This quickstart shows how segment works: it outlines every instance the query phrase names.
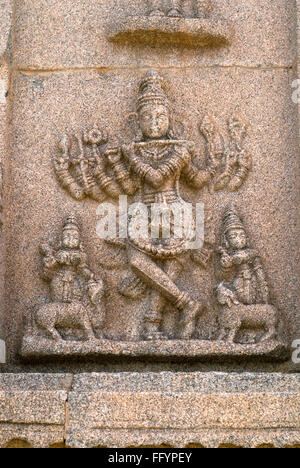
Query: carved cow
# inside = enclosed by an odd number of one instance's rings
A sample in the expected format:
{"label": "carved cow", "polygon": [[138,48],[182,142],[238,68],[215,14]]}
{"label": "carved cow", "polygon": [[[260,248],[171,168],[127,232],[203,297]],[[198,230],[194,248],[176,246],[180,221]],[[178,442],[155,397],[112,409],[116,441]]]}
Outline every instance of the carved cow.
{"label": "carved cow", "polygon": [[73,302],[71,303],[53,303],[42,306],[34,315],[33,320],[35,329],[51,339],[58,341],[62,339],[62,337],[59,330],[72,330],[81,329],[85,335],[85,339],[96,339],[89,318],[87,309],[79,302]]}
{"label": "carved cow", "polygon": [[259,341],[263,342],[274,339],[276,336],[276,329],[279,320],[278,313],[272,305],[247,305],[240,304],[221,308],[218,320],[219,321],[220,331],[219,340],[223,340],[230,343],[234,343],[239,332],[243,328],[265,329],[265,333]]}
{"label": "carved cow", "polygon": [[[94,340],[95,336],[89,313],[89,307],[78,301],[73,301],[69,303],[54,302],[41,307],[32,315],[32,327],[37,331],[52,339],[57,341],[62,339],[60,332],[60,330],[82,330],[84,335],[84,339],[89,340]],[[87,290],[91,305],[98,313],[98,319],[102,324],[104,311],[103,305],[104,285],[103,281],[96,281],[92,280],[88,284]]]}

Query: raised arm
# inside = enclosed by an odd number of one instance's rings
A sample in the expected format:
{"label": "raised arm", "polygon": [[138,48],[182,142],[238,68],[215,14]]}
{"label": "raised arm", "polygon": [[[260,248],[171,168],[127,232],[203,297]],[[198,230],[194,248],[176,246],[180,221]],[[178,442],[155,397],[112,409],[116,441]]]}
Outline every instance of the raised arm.
{"label": "raised arm", "polygon": [[134,182],[131,177],[130,171],[126,166],[123,156],[121,148],[113,148],[115,149],[108,150],[105,154],[105,156],[108,160],[113,169],[117,180],[120,185],[124,191],[128,195],[133,195],[137,191],[138,187]]}
{"label": "raised arm", "polygon": [[42,244],[40,247],[40,253],[42,257],[43,273],[43,278],[46,280],[51,280],[56,272],[58,267],[58,263],[56,259],[55,252],[55,251],[50,245],[46,244]]}
{"label": "raised arm", "polygon": [[193,188],[200,190],[211,181],[212,174],[209,169],[201,169],[203,170],[198,169],[192,161],[193,157],[195,154],[195,149],[193,143],[189,147],[190,158],[188,159],[186,164],[183,169],[182,176],[188,184]]}
{"label": "raised arm", "polygon": [[206,169],[202,170],[198,169],[191,161],[187,166],[185,166],[183,170],[182,175],[188,184],[189,185],[194,188],[199,190],[201,189],[209,183],[211,179],[211,175],[210,171]]}

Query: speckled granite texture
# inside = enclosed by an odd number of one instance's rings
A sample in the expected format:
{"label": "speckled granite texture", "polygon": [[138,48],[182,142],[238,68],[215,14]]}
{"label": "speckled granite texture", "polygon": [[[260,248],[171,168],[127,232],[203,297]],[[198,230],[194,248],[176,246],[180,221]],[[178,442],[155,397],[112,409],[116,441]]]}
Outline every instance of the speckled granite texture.
{"label": "speckled granite texture", "polygon": [[5,374],[0,376],[0,447],[28,445],[34,447],[56,447],[63,446],[76,448],[165,446],[182,448],[191,446],[211,448],[226,446],[258,447],[262,446],[283,447],[295,446],[300,443],[299,418],[299,404],[300,380],[298,375],[263,374],[187,373],[134,373],[61,375],[57,374]]}
{"label": "speckled granite texture", "polygon": [[[0,0],[0,344],[0,447],[246,447],[300,447],[300,364],[292,360],[292,343],[300,339],[299,106],[292,98],[296,80],[300,78],[300,0],[212,0],[213,9],[198,18],[194,0],[186,0],[182,17],[154,16],[148,20],[149,10],[147,3],[133,0]],[[244,147],[238,149],[247,160],[238,190],[215,190],[212,181],[200,191],[188,186],[186,173],[181,188],[183,199],[202,203],[211,215],[212,258],[204,268],[189,260],[184,268],[177,286],[195,301],[205,305],[197,317],[191,339],[178,340],[176,335],[181,309],[173,308],[184,296],[165,304],[163,330],[170,338],[165,341],[146,341],[144,337],[145,316],[149,315],[148,290],[136,301],[119,292],[131,273],[123,251],[105,243],[95,233],[97,203],[87,196],[73,198],[55,172],[54,161],[68,145],[62,135],[74,135],[91,149],[93,137],[86,131],[97,126],[108,131],[108,148],[122,148],[139,138],[135,113],[145,91],[139,86],[153,67],[167,85],[159,104],[167,97],[174,127],[178,127],[182,141],[192,141],[196,150],[195,165],[206,169],[209,145],[199,130],[206,115],[214,121],[222,134],[211,146],[219,157],[218,149],[228,132],[230,118],[238,116],[245,127]],[[47,257],[47,244],[59,251],[63,222],[71,215],[80,222],[80,233],[92,301],[96,298],[94,274],[105,282],[105,319],[100,338],[74,341],[69,330],[56,341],[35,328],[35,314],[49,304],[51,284],[42,268],[41,256]],[[220,319],[216,293],[220,280],[220,255],[222,218],[229,206],[235,206],[242,219],[261,280],[268,296],[263,303],[247,301],[243,312],[256,310],[263,325],[270,324],[275,313],[277,335],[264,342],[263,335],[247,330],[237,330],[237,342],[218,341]],[[50,325],[46,313],[39,319]],[[223,248],[224,265],[230,260]],[[227,146],[228,165],[232,154]],[[152,279],[150,274],[146,281],[148,288]]]}
{"label": "speckled granite texture", "polygon": [[[114,341],[133,342],[140,340],[147,301],[130,301],[119,295],[119,286],[129,273],[120,253],[97,238],[95,231],[97,203],[90,200],[78,203],[59,185],[53,169],[53,159],[58,153],[58,142],[62,134],[80,132],[96,123],[109,131],[111,146],[131,142],[135,132],[129,122],[135,107],[138,85],[150,66],[155,66],[168,83],[168,93],[175,118],[184,124],[187,137],[193,141],[199,153],[196,163],[203,167],[206,147],[197,127],[204,115],[215,116],[222,131],[226,131],[226,120],[237,112],[247,124],[246,150],[252,155],[253,166],[246,181],[238,192],[230,193],[225,191],[210,193],[207,188],[198,193],[183,185],[182,191],[185,198],[194,202],[204,202],[206,210],[212,210],[214,230],[218,233],[224,211],[229,203],[235,203],[243,216],[249,237],[262,259],[270,291],[270,297],[284,321],[284,340],[290,351],[291,342],[299,337],[299,273],[298,178],[298,109],[291,99],[292,83],[296,76],[296,5],[289,0],[250,2],[216,0],[214,14],[234,24],[235,34],[230,45],[208,48],[170,47],[166,50],[139,44],[115,43],[107,40],[111,25],[126,17],[146,14],[146,6],[134,1],[117,0],[112,11],[110,1],[92,2],[83,0],[47,3],[43,1],[16,1],[10,27],[0,32],[6,40],[4,74],[9,71],[10,85],[2,112],[9,113],[10,126],[2,132],[4,176],[4,213],[6,221],[2,234],[6,251],[6,262],[0,262],[5,271],[5,293],[1,295],[4,332],[7,350],[7,371],[27,371],[28,363],[24,366],[19,356],[26,317],[36,308],[49,300],[49,287],[42,279],[39,249],[42,243],[59,236],[62,219],[72,213],[76,214],[82,225],[82,238],[92,271],[99,275],[105,274],[108,293],[105,329],[106,338]],[[198,301],[210,304],[200,317],[197,326],[198,339],[205,340],[217,336],[214,267],[212,262],[206,270],[191,263],[187,264],[180,278],[180,286]],[[102,358],[95,366],[79,365],[73,371],[102,370]],[[275,361],[265,370],[280,371],[285,367]],[[61,364],[52,360],[47,369],[55,372],[61,369]],[[44,372],[45,368],[33,363],[31,370]],[[211,359],[211,370],[218,370],[219,363]],[[171,326],[173,318],[169,312],[166,327]],[[292,366],[290,361],[286,361],[285,370],[289,371]],[[248,370],[261,369],[249,363]],[[8,9],[5,17],[9,23]]]}

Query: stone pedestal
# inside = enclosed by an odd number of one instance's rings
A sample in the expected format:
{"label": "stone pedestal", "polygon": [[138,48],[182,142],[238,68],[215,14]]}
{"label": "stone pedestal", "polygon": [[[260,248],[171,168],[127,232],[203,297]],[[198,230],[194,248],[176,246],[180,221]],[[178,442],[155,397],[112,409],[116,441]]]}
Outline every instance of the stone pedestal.
{"label": "stone pedestal", "polygon": [[220,447],[243,447],[247,448],[262,447],[295,447],[300,445],[299,412],[299,401],[300,381],[298,375],[263,374],[191,373],[162,372],[158,373],[98,373],[72,375],[44,374],[8,374],[0,376],[0,416],[0,447],[23,445],[36,447],[63,446],[77,448],[108,447],[141,447],[158,446],[178,448],[191,447],[215,448]]}

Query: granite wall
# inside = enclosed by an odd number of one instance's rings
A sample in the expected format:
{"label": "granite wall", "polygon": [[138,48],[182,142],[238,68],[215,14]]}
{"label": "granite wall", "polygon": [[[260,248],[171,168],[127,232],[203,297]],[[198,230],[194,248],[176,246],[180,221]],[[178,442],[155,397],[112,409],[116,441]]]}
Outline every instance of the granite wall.
{"label": "granite wall", "polygon": [[[209,20],[198,32],[199,44],[189,29],[178,35],[169,30],[162,35],[132,29],[132,16],[148,15],[147,2],[124,0],[110,0],[38,0],[1,0],[0,5],[0,156],[3,175],[0,246],[0,340],[6,345],[6,363],[0,363],[0,446],[70,446],[74,447],[163,445],[168,446],[294,446],[299,444],[299,364],[291,360],[293,342],[300,339],[299,230],[299,105],[292,97],[299,77],[299,44],[300,0],[216,0]],[[276,346],[267,352],[218,347],[188,355],[189,343],[176,355],[164,350],[137,353],[124,350],[106,355],[102,352],[75,353],[28,351],[22,354],[22,341],[33,312],[49,302],[49,284],[43,280],[40,246],[47,241],[55,242],[61,234],[63,221],[71,214],[80,220],[81,234],[91,271],[105,280],[107,291],[105,298],[105,337],[112,342],[139,343],[148,300],[132,301],[120,295],[119,284],[129,276],[128,263],[122,252],[97,237],[96,229],[98,203],[88,198],[77,202],[58,181],[53,163],[59,153],[58,144],[63,134],[75,135],[96,125],[107,130],[111,147],[133,142],[136,130],[133,121],[140,81],[152,67],[167,81],[171,109],[183,140],[193,140],[196,150],[195,164],[204,168],[207,146],[199,127],[205,116],[215,119],[221,133],[226,134],[228,118],[238,116],[246,125],[245,151],[252,157],[252,166],[241,188],[236,191],[193,190],[183,183],[182,192],[185,199],[202,203],[211,215],[209,227],[215,257],[206,269],[187,262],[179,283],[195,300],[208,305],[196,323],[197,339],[207,341],[217,336],[218,311],[215,296],[218,245],[223,215],[228,205],[234,203],[243,219],[248,236],[263,264],[270,292],[270,302],[280,316],[280,331],[285,351],[279,358]],[[165,329],[171,331],[177,316],[167,310]],[[184,7],[187,17],[193,10],[192,0],[187,0]],[[83,420],[88,422],[84,432],[81,427]],[[136,20],[141,30],[143,20]],[[127,379],[134,384],[129,389]]]}

